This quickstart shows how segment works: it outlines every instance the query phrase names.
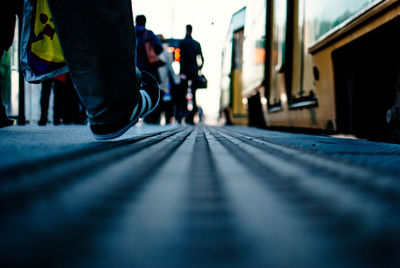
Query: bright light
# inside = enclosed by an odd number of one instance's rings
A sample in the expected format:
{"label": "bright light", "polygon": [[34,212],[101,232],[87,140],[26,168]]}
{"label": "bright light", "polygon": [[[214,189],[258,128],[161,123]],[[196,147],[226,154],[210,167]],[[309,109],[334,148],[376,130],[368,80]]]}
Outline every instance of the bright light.
{"label": "bright light", "polygon": [[180,66],[179,62],[174,61],[172,64],[172,67],[175,73],[175,74],[179,74],[180,72]]}
{"label": "bright light", "polygon": [[266,105],[267,103],[267,98],[263,97],[262,96],[261,101],[262,105]]}
{"label": "bright light", "polygon": [[287,95],[284,93],[281,94],[281,99],[282,103],[286,103],[287,101]]}
{"label": "bright light", "polygon": [[180,62],[180,50],[181,49],[177,48],[176,47],[174,55],[174,59],[176,62]]}
{"label": "bright light", "polygon": [[243,105],[247,105],[248,103],[248,99],[246,98],[242,98],[242,101]]}

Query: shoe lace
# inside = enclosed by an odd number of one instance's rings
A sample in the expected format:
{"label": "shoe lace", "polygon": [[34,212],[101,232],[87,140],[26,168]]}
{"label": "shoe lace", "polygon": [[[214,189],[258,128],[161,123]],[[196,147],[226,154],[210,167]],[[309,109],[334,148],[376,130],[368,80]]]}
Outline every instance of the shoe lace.
{"label": "shoe lace", "polygon": [[[130,120],[132,120],[137,117],[141,117],[144,114],[150,109],[151,109],[152,103],[150,95],[144,90],[140,90],[141,100],[135,107]],[[141,108],[139,113],[137,113],[137,112],[139,108],[141,102],[141,104]]]}

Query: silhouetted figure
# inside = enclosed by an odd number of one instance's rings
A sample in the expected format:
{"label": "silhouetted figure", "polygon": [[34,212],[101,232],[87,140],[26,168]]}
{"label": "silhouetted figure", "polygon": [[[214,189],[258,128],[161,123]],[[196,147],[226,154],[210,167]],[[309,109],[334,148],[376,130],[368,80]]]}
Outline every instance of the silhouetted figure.
{"label": "silhouetted figure", "polygon": [[[192,25],[186,25],[186,34],[185,38],[181,41],[179,45],[180,51],[180,69],[181,85],[180,100],[179,108],[182,109],[187,106],[186,103],[186,98],[183,97],[183,93],[186,97],[189,85],[189,81],[191,81],[191,92],[193,100],[193,106],[192,110],[188,111],[185,119],[186,123],[190,124],[194,124],[193,118],[197,111],[196,96],[196,92],[199,74],[199,69],[200,71],[204,64],[204,59],[201,48],[200,44],[192,38]],[[182,113],[182,111],[178,111],[178,113]],[[185,101],[185,104],[182,103]]]}
{"label": "silhouetted figure", "polygon": [[157,35],[161,41],[163,45],[163,50],[160,55],[160,57],[166,64],[158,68],[159,75],[160,79],[160,87],[161,91],[160,108],[163,113],[164,113],[166,124],[172,123],[174,106],[173,97],[173,93],[178,83],[178,78],[175,73],[172,67],[173,58],[171,53],[168,50],[169,45],[163,35]]}
{"label": "silhouetted figure", "polygon": [[48,118],[49,102],[52,89],[53,91],[54,98],[53,107],[53,124],[58,125],[62,123],[61,119],[62,115],[63,107],[62,108],[63,102],[62,98],[64,87],[62,82],[55,79],[47,79],[49,80],[42,81],[41,98],[40,97],[41,115],[40,119],[38,122],[38,126],[44,126],[48,123]]}
{"label": "silhouetted figure", "polygon": [[54,102],[53,107],[53,121],[54,125],[65,124],[84,124],[86,121],[86,115],[85,110],[79,99],[69,74],[68,73],[59,76],[53,79],[46,80],[42,82],[42,87],[40,105],[41,103],[41,117],[37,125],[43,126],[47,124],[50,95],[53,89]]}
{"label": "silhouetted figure", "polygon": [[[136,24],[135,31],[136,29],[137,43],[137,66],[139,70],[148,72],[154,76],[160,84],[160,77],[158,71],[159,65],[150,63],[147,56],[146,49],[146,42],[150,42],[154,49],[155,53],[159,55],[163,50],[162,44],[159,38],[150,30],[146,29],[146,17],[143,15],[138,15],[135,20]],[[145,122],[155,124],[160,124],[161,107],[159,106],[150,114],[144,119]]]}

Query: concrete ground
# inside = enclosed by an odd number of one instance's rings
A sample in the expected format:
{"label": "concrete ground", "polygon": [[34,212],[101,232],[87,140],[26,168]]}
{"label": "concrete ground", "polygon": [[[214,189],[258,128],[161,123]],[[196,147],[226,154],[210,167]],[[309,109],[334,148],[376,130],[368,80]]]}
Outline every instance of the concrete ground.
{"label": "concrete ground", "polygon": [[353,267],[398,267],[400,263],[398,252],[400,244],[400,145],[312,135],[288,133],[241,127],[179,126],[155,126],[144,125],[133,128],[119,139],[107,142],[95,142],[86,126],[16,126],[0,129],[0,218],[0,262],[1,266],[134,267]]}

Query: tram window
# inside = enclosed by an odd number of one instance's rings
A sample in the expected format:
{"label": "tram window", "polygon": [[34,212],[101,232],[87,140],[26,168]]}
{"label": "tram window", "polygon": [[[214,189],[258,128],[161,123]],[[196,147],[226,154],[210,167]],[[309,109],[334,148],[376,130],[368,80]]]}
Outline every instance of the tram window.
{"label": "tram window", "polygon": [[310,33],[309,24],[306,24],[305,16],[306,8],[305,4],[307,0],[300,0],[298,1],[294,1],[293,12],[294,23],[293,32],[293,49],[291,87],[291,94],[292,102],[294,102],[310,95],[310,93],[313,89],[313,73],[312,58],[307,49],[310,44],[309,31]]}
{"label": "tram window", "polygon": [[359,12],[371,6],[383,1],[384,0],[337,0],[333,1],[309,0],[305,0],[306,8],[306,23],[310,29],[310,35],[309,35],[311,43],[313,43],[325,34],[335,27]]}
{"label": "tram window", "polygon": [[242,102],[242,86],[243,88],[242,79],[243,53],[244,29],[243,28],[234,32],[233,37],[233,56],[232,61],[233,59],[232,70],[232,93],[233,98],[232,103],[232,111],[234,116],[239,116],[245,114],[245,107]]}
{"label": "tram window", "polygon": [[233,36],[233,44],[234,52],[233,50],[234,55],[233,60],[233,69],[241,69],[243,64],[243,41],[244,37],[243,32],[244,34],[244,29],[243,29],[236,31]]}
{"label": "tram window", "polygon": [[266,1],[254,0],[248,0],[246,8],[246,20],[244,34],[245,38],[243,52],[243,72],[242,76],[243,80],[243,89],[246,91],[250,91],[258,87],[263,83],[265,74],[265,61],[266,53],[265,49],[266,35]]}
{"label": "tram window", "polygon": [[225,42],[223,50],[222,59],[222,68],[221,73],[222,71],[221,88],[221,103],[222,107],[231,106],[232,101],[231,90],[230,91],[231,83],[232,59],[232,34],[230,31]]}
{"label": "tram window", "polygon": [[271,74],[270,89],[269,104],[274,105],[280,103],[280,97],[281,93],[278,87],[281,83],[278,83],[278,75],[280,71],[283,67],[285,60],[286,33],[287,21],[287,1],[277,0],[273,2],[272,22],[273,22],[272,44],[271,63]]}

